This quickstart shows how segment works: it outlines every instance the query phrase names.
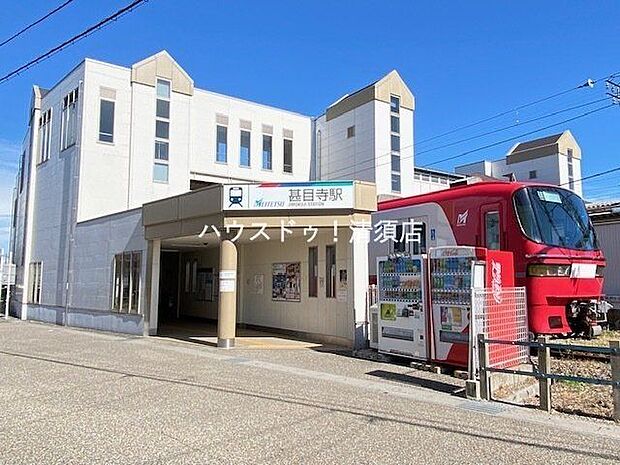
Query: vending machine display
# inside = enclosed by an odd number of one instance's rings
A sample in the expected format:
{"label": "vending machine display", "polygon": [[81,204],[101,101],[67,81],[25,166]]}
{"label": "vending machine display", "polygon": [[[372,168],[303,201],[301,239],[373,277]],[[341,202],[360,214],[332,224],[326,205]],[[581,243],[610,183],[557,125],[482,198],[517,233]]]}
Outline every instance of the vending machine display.
{"label": "vending machine display", "polygon": [[379,335],[378,348],[379,352],[419,359],[428,359],[427,328],[427,316],[425,284],[426,280],[425,270],[426,256],[414,256],[410,257],[379,258],[377,262],[379,319]]}
{"label": "vending machine display", "polygon": [[504,276],[504,286],[514,286],[512,253],[465,246],[431,248],[429,252],[430,282],[430,303],[432,311],[433,360],[468,368],[470,343],[470,323],[472,307],[473,289],[492,287],[492,270],[500,269],[500,278]]}

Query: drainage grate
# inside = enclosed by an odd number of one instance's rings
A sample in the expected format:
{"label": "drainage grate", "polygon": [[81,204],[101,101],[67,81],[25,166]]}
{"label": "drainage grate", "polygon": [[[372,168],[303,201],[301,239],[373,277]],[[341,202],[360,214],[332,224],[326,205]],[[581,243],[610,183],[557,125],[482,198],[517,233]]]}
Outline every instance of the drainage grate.
{"label": "drainage grate", "polygon": [[506,406],[499,404],[490,402],[480,401],[465,401],[456,407],[459,408],[470,411],[474,411],[478,412],[492,415],[496,415],[503,412],[507,410]]}

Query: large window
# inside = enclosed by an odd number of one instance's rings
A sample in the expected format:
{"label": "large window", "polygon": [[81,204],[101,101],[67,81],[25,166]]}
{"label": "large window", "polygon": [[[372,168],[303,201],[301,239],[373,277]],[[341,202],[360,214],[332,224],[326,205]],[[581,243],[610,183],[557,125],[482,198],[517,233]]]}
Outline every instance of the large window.
{"label": "large window", "polygon": [[308,270],[309,282],[308,293],[309,297],[318,297],[318,247],[314,246],[315,247],[309,247],[308,252]]}
{"label": "large window", "polygon": [[78,87],[63,98],[63,105],[61,121],[61,150],[64,150],[76,143],[77,133],[77,113],[78,91]]}
{"label": "large window", "polygon": [[170,146],[170,117],[171,87],[169,81],[158,79],[156,89],[156,105],[155,138],[155,146],[153,176],[153,180],[157,182],[166,183],[169,181]]}
{"label": "large window", "polygon": [[263,149],[262,168],[266,170],[272,170],[272,136],[267,134],[263,134]]}
{"label": "large window", "polygon": [[99,131],[99,141],[104,142],[112,143],[114,138],[114,126],[115,106],[115,102],[110,100],[101,99],[100,102]]}
{"label": "large window", "polygon": [[293,140],[285,138],[283,141],[284,145],[283,156],[283,171],[286,173],[293,173]]}
{"label": "large window", "polygon": [[588,216],[584,202],[579,196],[568,190],[551,187],[528,187],[515,192],[514,202],[517,215],[524,234],[533,241],[547,245],[582,250],[593,250],[598,249],[595,231]]}
{"label": "large window", "polygon": [[30,264],[29,271],[30,277],[29,275],[28,303],[41,304],[42,273],[42,262],[34,262]]}
{"label": "large window", "polygon": [[216,145],[216,162],[227,163],[227,127],[219,125],[217,127],[217,132],[216,136],[217,140]]}
{"label": "large window", "polygon": [[245,167],[249,167],[251,162],[250,158],[251,156],[250,154],[251,150],[250,146],[251,142],[251,134],[249,131],[241,130],[240,133],[240,166]]}
{"label": "large window", "polygon": [[39,163],[42,163],[46,161],[50,158],[51,140],[51,127],[52,109],[50,108],[41,114],[39,121]]}
{"label": "large window", "polygon": [[140,307],[139,303],[141,282],[140,278],[141,272],[141,251],[135,251],[133,252],[126,252],[115,255],[114,259],[113,310],[123,313],[140,313]]}
{"label": "large window", "polygon": [[326,245],[326,298],[336,298],[336,276],[337,272],[336,267],[336,245]]}

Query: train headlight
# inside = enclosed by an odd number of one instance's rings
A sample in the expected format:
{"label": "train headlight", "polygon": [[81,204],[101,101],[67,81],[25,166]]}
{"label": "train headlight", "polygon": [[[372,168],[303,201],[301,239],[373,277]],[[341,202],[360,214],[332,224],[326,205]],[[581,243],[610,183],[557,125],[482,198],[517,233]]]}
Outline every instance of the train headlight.
{"label": "train headlight", "polygon": [[529,264],[527,270],[527,275],[530,277],[570,277],[571,271],[571,265],[562,265],[540,264]]}

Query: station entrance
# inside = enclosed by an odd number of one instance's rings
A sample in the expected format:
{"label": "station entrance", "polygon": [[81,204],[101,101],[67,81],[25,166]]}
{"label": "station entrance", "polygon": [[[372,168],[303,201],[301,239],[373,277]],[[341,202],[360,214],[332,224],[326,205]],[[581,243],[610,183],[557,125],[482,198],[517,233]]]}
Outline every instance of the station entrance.
{"label": "station entrance", "polygon": [[[367,341],[366,294],[368,283],[367,227],[370,223],[370,213],[377,206],[373,184],[349,183],[358,195],[355,201],[312,211],[268,209],[231,211],[224,209],[227,186],[215,186],[145,205],[142,210],[145,232],[148,241],[147,286],[150,298],[147,326],[150,335],[177,334],[211,343],[233,344],[246,338],[261,337],[278,346],[282,337],[331,345],[354,347]],[[223,336],[222,327],[232,325],[232,332]]]}

